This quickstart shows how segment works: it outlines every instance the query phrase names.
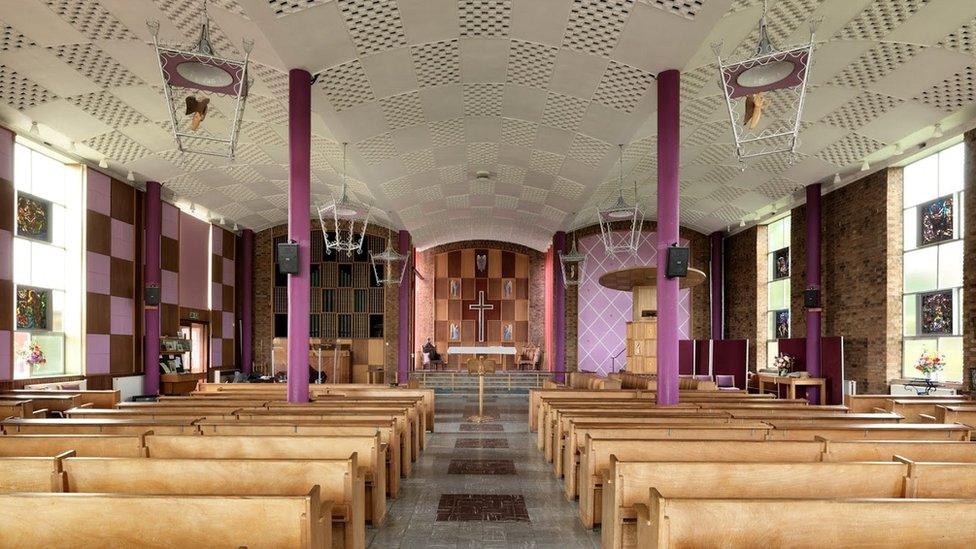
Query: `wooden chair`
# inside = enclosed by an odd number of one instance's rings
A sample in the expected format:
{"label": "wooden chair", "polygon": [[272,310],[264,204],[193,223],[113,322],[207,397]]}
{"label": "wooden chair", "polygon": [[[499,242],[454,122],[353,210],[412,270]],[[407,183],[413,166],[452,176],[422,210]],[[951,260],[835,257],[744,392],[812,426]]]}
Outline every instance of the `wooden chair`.
{"label": "wooden chair", "polygon": [[541,350],[538,346],[530,345],[522,349],[517,358],[516,365],[518,370],[537,370],[540,356],[541,356]]}
{"label": "wooden chair", "polygon": [[430,353],[426,352],[422,352],[422,363],[423,369],[430,370],[435,370],[439,369],[443,370],[446,366],[446,364],[444,360],[440,358],[431,360]]}

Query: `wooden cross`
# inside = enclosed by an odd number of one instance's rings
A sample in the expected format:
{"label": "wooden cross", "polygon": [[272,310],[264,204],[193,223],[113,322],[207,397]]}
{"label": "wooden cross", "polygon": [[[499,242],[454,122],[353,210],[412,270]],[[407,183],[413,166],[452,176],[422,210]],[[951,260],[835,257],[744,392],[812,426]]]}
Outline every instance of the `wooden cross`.
{"label": "wooden cross", "polygon": [[477,303],[469,305],[469,310],[476,310],[478,313],[478,342],[484,342],[484,315],[485,311],[494,309],[494,305],[485,303],[485,293],[483,290],[479,292],[479,299]]}

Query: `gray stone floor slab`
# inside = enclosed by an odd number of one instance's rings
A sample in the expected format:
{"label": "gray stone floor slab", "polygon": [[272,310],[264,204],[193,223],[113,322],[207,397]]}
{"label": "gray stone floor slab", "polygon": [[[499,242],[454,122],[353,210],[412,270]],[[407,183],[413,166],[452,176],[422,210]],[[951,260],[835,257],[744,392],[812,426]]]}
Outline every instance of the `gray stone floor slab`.
{"label": "gray stone floor slab", "polygon": [[[471,399],[460,395],[436,395],[436,432],[428,435],[428,445],[416,463],[412,476],[402,481],[400,498],[390,501],[388,520],[382,528],[367,530],[367,546],[371,548],[463,548],[590,549],[599,547],[599,532],[586,530],[579,524],[577,503],[565,500],[561,485],[535,446],[535,437],[527,429],[528,395],[497,395],[492,403],[493,411],[501,412],[496,423],[504,427],[502,432],[461,431],[463,412],[469,411]],[[523,495],[530,522],[452,521],[436,521],[440,498],[445,494]],[[460,459],[479,460],[513,460],[517,466],[516,475],[448,475],[451,461]],[[456,448],[459,439],[505,438],[509,448]]]}

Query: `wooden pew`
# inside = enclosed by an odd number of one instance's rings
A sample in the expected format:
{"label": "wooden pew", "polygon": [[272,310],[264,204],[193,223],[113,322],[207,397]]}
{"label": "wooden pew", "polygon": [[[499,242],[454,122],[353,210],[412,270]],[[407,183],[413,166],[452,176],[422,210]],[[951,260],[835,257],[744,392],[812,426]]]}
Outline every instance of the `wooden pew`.
{"label": "wooden pew", "polygon": [[196,423],[204,436],[255,436],[264,435],[289,436],[373,436],[379,432],[381,443],[385,449],[382,457],[386,467],[387,495],[395,499],[399,495],[400,477],[409,474],[403,472],[404,460],[394,421],[390,419],[386,425],[376,421],[348,421],[313,424],[297,425],[293,422],[277,422],[265,420],[255,422],[244,419],[239,421],[229,420],[207,420]]}
{"label": "wooden pew", "polygon": [[972,405],[937,405],[934,418],[938,423],[961,423],[972,427],[976,426],[976,404]]}
{"label": "wooden pew", "polygon": [[976,534],[976,501],[961,499],[916,500],[895,499],[844,500],[840,499],[718,499],[666,498],[652,488],[649,492],[650,505],[638,504],[638,548],[710,547],[739,548],[770,547],[873,547],[954,548],[972,547]]}
{"label": "wooden pew", "polygon": [[111,494],[46,494],[38,493],[0,494],[0,547],[78,549],[96,547],[109,549],[139,547],[165,549],[176,547],[266,547],[331,548],[331,502],[321,502],[318,487],[313,487],[308,494],[300,496],[191,496]]}
{"label": "wooden pew", "polygon": [[769,439],[782,440],[812,440],[817,437],[833,440],[865,439],[888,440],[946,440],[966,441],[970,440],[970,427],[959,424],[901,423],[858,423],[837,425],[803,421],[798,422],[774,420],[766,420],[774,429],[768,432]]}
{"label": "wooden pew", "polygon": [[0,396],[0,419],[4,419],[12,417],[17,418],[29,418],[34,415],[33,404],[33,400],[4,400]]}
{"label": "wooden pew", "polygon": [[366,483],[366,518],[375,526],[382,524],[386,515],[386,470],[383,457],[386,451],[378,433],[372,436],[304,436],[300,435],[282,436],[268,435],[246,436],[205,436],[151,435],[146,437],[147,454],[150,458],[219,459],[341,459],[356,453],[360,467],[364,468]]}
{"label": "wooden pew", "polygon": [[921,401],[932,400],[953,400],[960,404],[975,403],[966,396],[913,395],[868,394],[860,394],[858,395],[845,395],[844,402],[853,412],[871,412],[877,409],[886,410],[886,402],[893,399]]}
{"label": "wooden pew", "polygon": [[306,494],[315,486],[320,487],[320,498],[333,503],[333,540],[338,548],[359,549],[365,547],[365,490],[363,477],[359,470],[356,453],[345,459],[299,459],[277,460],[203,459],[67,458],[61,464],[64,472],[62,489],[66,492],[161,495],[293,496]]}
{"label": "wooden pew", "polygon": [[63,480],[60,470],[60,463],[63,458],[72,456],[73,452],[69,451],[45,457],[0,457],[0,493],[31,492],[44,492],[57,491]]}
{"label": "wooden pew", "polygon": [[941,405],[952,405],[960,403],[955,399],[891,399],[886,401],[885,406],[886,410],[903,415],[907,421],[914,422],[922,421],[921,414],[932,416],[937,415],[937,407]]}
{"label": "wooden pew", "polygon": [[10,435],[0,436],[0,457],[27,456],[51,456],[71,451],[78,457],[146,457],[145,433],[137,435]]}
{"label": "wooden pew", "polygon": [[52,412],[60,412],[83,404],[82,396],[74,393],[66,394],[47,394],[49,391],[44,391],[39,394],[26,395],[11,393],[4,393],[1,398],[6,401],[30,401],[35,410],[42,409],[46,409]]}
{"label": "wooden pew", "polygon": [[147,420],[143,419],[8,419],[0,422],[0,428],[6,434],[140,434],[150,430],[158,434],[199,434],[199,429],[194,425],[192,420],[170,419]]}
{"label": "wooden pew", "polygon": [[[121,390],[66,390],[64,389],[50,390],[15,389],[8,391],[5,394],[24,396],[31,398],[37,396],[43,397],[48,396],[79,395],[80,399],[80,405],[90,405],[96,408],[112,408],[121,401]],[[4,399],[4,392],[0,394],[0,399]]]}

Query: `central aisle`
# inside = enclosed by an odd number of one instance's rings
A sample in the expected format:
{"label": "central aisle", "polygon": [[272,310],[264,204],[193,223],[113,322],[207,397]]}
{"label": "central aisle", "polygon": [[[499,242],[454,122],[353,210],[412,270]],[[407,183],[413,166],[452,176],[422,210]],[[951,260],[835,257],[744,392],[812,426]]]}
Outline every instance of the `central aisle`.
{"label": "central aisle", "polygon": [[536,449],[534,436],[527,431],[528,395],[486,395],[485,412],[497,418],[496,422],[480,425],[463,422],[464,418],[477,412],[477,396],[438,395],[436,399],[436,432],[429,435],[428,444],[415,466],[413,475],[402,482],[400,498],[392,502],[387,521],[380,529],[367,531],[368,546],[372,548],[429,548],[436,547],[509,548],[513,547],[566,549],[599,547],[599,533],[583,530],[577,516],[577,505],[566,500],[550,466]]}

